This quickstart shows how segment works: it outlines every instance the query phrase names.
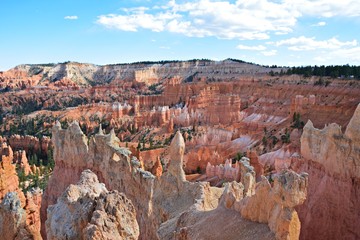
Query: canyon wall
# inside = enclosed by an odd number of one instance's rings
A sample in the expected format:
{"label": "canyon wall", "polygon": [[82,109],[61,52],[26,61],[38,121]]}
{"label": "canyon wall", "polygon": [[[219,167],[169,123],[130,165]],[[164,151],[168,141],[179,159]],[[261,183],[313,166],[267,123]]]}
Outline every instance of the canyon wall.
{"label": "canyon wall", "polygon": [[73,62],[69,62],[54,64],[48,64],[20,65],[8,71],[0,73],[0,88],[24,88],[39,85],[48,85],[54,83],[58,86],[64,85],[83,86],[105,84],[114,81],[116,85],[117,80],[133,80],[144,83],[149,85],[160,82],[161,80],[177,76],[183,79],[194,79],[210,76],[213,80],[234,78],[239,75],[254,75],[268,73],[271,71],[280,72],[281,68],[268,68],[257,65],[229,60],[219,61],[193,60],[195,61],[173,61],[154,63],[149,62],[139,63],[106,65],[102,66],[91,64]]}
{"label": "canyon wall", "polygon": [[358,227],[360,223],[359,213],[360,209],[360,143],[359,139],[360,119],[360,106],[358,106],[344,133],[338,124],[330,124],[321,129],[315,128],[310,120],[305,126],[301,138],[301,154],[304,159],[293,159],[292,168],[299,171],[305,171],[309,173],[309,181],[308,198],[303,205],[298,207],[299,216],[302,223],[301,235],[301,239],[360,239],[360,231]]}

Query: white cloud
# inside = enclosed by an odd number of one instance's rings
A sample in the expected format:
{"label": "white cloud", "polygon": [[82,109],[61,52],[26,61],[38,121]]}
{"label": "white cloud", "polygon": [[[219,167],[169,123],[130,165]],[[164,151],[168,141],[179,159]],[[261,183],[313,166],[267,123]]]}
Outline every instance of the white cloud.
{"label": "white cloud", "polygon": [[315,24],[314,24],[310,26],[317,27],[321,27],[326,25],[326,22],[322,21],[320,22],[319,22]]}
{"label": "white cloud", "polygon": [[265,56],[273,56],[277,54],[277,50],[268,50],[270,51],[266,51],[260,52]]}
{"label": "white cloud", "polygon": [[182,34],[192,37],[206,37],[211,36],[223,39],[245,39],[249,40],[256,39],[269,39],[269,33],[274,32],[282,34],[291,32],[293,27],[296,23],[297,12],[287,8],[284,4],[271,2],[267,0],[256,0],[251,2],[243,1],[238,1],[234,3],[223,1],[200,0],[192,2],[186,2],[178,4],[174,1],[170,1],[167,5],[150,10],[146,8],[124,9],[127,14],[119,15],[112,14],[99,16],[97,22],[105,27],[117,29],[125,31],[136,31],[140,29],[148,29],[155,32],[165,31]]}
{"label": "white cloud", "polygon": [[77,20],[78,18],[78,16],[74,15],[70,16],[65,16],[64,19],[69,20]]}
{"label": "white cloud", "polygon": [[360,1],[356,0],[340,0],[342,1],[336,0],[284,0],[284,4],[288,5],[290,8],[295,9],[303,15],[314,16],[319,17],[319,16],[323,17],[328,18],[336,16],[351,17],[355,17],[360,16]]}
{"label": "white cloud", "polygon": [[319,41],[314,38],[310,38],[303,36],[301,36],[301,37],[282,40],[275,42],[269,43],[278,46],[287,46],[289,50],[296,51],[306,51],[320,49],[339,49],[343,47],[352,47],[357,46],[357,41],[355,40],[342,42],[337,39],[334,37],[330,39],[326,40]]}
{"label": "white cloud", "polygon": [[[167,4],[161,6],[156,4],[152,7],[141,7],[123,9],[124,14],[111,14],[98,16],[97,23],[109,28],[125,31],[137,31],[140,29],[147,29],[156,32],[161,32],[165,31],[169,32],[182,34],[191,37],[216,37],[222,39],[260,40],[269,39],[271,34],[282,35],[292,32],[294,27],[299,19],[306,16],[328,18],[336,16],[346,17],[347,18],[360,16],[360,0],[313,0],[250,0],[252,1],[240,0],[233,1],[227,0],[197,0],[191,1],[187,0],[181,1],[170,0]],[[326,22],[322,21],[314,25],[318,26],[325,26]]]}
{"label": "white cloud", "polygon": [[338,59],[336,58],[344,59],[343,62],[346,63],[353,62],[357,64],[360,64],[360,47],[352,47],[354,48],[339,49],[334,51],[330,53],[330,57],[333,59]]}
{"label": "white cloud", "polygon": [[319,64],[346,64],[350,63],[355,64],[360,64],[360,47],[352,47],[348,48],[345,48],[327,51],[323,51],[315,54],[314,58],[312,59],[315,61]]}
{"label": "white cloud", "polygon": [[262,45],[255,46],[251,46],[241,45],[241,44],[236,47],[237,48],[241,50],[251,50],[258,51],[262,51],[266,50],[266,47]]}

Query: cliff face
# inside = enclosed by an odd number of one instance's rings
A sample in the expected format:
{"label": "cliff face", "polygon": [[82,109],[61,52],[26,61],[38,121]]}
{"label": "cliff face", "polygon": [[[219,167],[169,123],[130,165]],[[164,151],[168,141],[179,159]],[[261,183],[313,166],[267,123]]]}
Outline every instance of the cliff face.
{"label": "cliff face", "polygon": [[[73,123],[68,129],[64,130],[57,124],[53,130],[54,159],[56,163],[53,175],[50,179],[42,203],[42,223],[46,221],[48,236],[53,236],[56,227],[55,220],[63,212],[58,209],[67,209],[67,199],[73,195],[75,200],[83,194],[72,194],[81,192],[83,188],[71,185],[81,179],[81,172],[86,169],[91,169],[107,187],[110,190],[116,190],[122,193],[131,200],[136,211],[136,216],[140,232],[139,239],[197,239],[198,234],[194,234],[192,227],[194,221],[198,223],[200,227],[216,216],[229,217],[234,220],[232,228],[239,228],[238,232],[222,234],[223,236],[233,238],[241,230],[245,231],[246,227],[254,230],[260,229],[256,236],[260,238],[283,239],[282,235],[278,235],[279,228],[257,223],[247,223],[236,210],[229,207],[225,208],[219,202],[223,189],[211,188],[208,183],[191,183],[186,181],[184,172],[182,168],[185,148],[184,139],[179,132],[174,136],[169,151],[169,161],[166,171],[160,176],[156,177],[149,172],[142,170],[140,162],[135,158],[130,159],[128,150],[119,147],[119,141],[112,132],[105,136],[101,132],[88,140],[81,130],[77,123]],[[247,200],[241,196],[256,196],[255,187],[255,172],[249,167],[244,169],[242,177],[245,187],[239,187],[236,195],[242,206],[247,206]],[[298,184],[291,184],[292,180],[287,179],[280,184],[272,191],[284,193],[292,189],[290,195],[292,200],[297,190],[304,199],[304,188],[297,189]],[[208,229],[204,236],[211,236],[207,239],[214,239],[220,237],[218,227],[206,228]],[[69,215],[66,219],[80,227],[79,223],[74,223],[74,216]],[[57,198],[59,203],[50,208],[47,217],[45,210],[51,205],[56,203]],[[286,202],[278,200],[279,206],[289,207]],[[290,232],[286,226],[280,231]],[[70,185],[69,189],[62,195],[60,194]],[[246,169],[253,173],[249,177]],[[85,180],[81,180],[80,185],[85,184]],[[240,228],[235,224],[242,224]],[[270,220],[263,223],[270,223]],[[96,191],[101,195],[100,191]]]}
{"label": "cliff face", "polygon": [[292,162],[292,167],[297,170],[307,171],[309,174],[309,187],[308,191],[309,197],[302,206],[298,207],[299,214],[302,224],[301,239],[307,239],[311,237],[313,239],[356,239],[360,238],[359,222],[360,202],[360,195],[358,189],[360,189],[360,150],[359,132],[360,106],[358,106],[344,133],[342,131],[340,126],[336,124],[331,124],[320,130],[313,127],[311,120],[305,125],[301,140],[301,154],[305,159]]}
{"label": "cliff face", "polygon": [[43,138],[39,139],[36,137],[27,135],[23,136],[17,135],[17,134],[9,137],[9,145],[15,150],[24,150],[28,153],[30,149],[33,152],[38,152],[40,151],[46,155],[51,142],[50,138],[45,136]]}
{"label": "cliff face", "polygon": [[98,66],[93,64],[71,62],[55,64],[39,65],[20,65],[10,70],[0,74],[0,88],[23,88],[38,85],[48,85],[55,82],[58,86],[64,85],[75,85],[80,86],[104,84],[119,80],[133,80],[150,85],[158,82],[171,76],[190,80],[207,76],[211,76],[214,79],[229,79],[239,75],[249,75],[269,73],[271,71],[279,71],[282,69],[271,69],[252,64],[238,62],[227,60],[218,62],[197,60],[199,61],[193,61],[154,63],[145,63],[123,64]]}

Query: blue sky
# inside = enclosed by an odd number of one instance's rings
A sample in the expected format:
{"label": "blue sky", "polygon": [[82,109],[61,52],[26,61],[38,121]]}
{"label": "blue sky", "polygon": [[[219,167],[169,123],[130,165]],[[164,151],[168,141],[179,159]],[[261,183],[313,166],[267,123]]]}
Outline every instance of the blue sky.
{"label": "blue sky", "polygon": [[308,65],[351,64],[360,65],[360,0],[265,0],[217,1],[207,0],[189,1],[103,0],[71,0],[52,1],[28,0],[9,0],[0,2],[0,70],[6,70],[19,64],[28,63],[54,63],[66,61],[75,61],[99,64],[131,62],[149,60],[183,60],[197,58],[206,58],[216,60],[235,58],[266,65]]}

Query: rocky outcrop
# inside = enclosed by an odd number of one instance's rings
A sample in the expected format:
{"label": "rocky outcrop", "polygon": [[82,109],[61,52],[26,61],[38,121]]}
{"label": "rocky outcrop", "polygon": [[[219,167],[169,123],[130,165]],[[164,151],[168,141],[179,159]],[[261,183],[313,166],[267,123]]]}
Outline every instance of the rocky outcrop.
{"label": "rocky outcrop", "polygon": [[152,174],[157,177],[161,177],[161,176],[163,172],[163,168],[159,157],[158,156],[157,160],[154,165],[151,171]]}
{"label": "rocky outcrop", "polygon": [[303,205],[298,207],[299,216],[302,223],[301,239],[356,239],[360,238],[359,222],[360,202],[360,196],[359,192],[360,186],[360,144],[359,140],[360,116],[360,107],[358,106],[346,129],[345,134],[342,131],[340,126],[336,124],[331,124],[324,127],[324,129],[316,129],[310,120],[305,126],[301,138],[301,154],[304,159],[294,159],[292,163],[291,167],[297,171],[307,171],[309,174],[309,179],[308,198]]}
{"label": "rocky outcrop", "polygon": [[16,167],[14,163],[13,165],[13,158],[14,160],[13,152],[10,146],[9,145],[8,147],[6,143],[3,143],[0,149],[0,154],[1,152],[0,159],[0,200],[9,192],[16,192],[21,200],[22,204],[24,207],[25,199],[24,195],[19,188],[19,180],[16,171]]}
{"label": "rocky outcrop", "polygon": [[265,177],[257,185],[254,194],[234,203],[234,208],[241,213],[242,217],[250,220],[268,224],[272,232],[275,233],[276,239],[298,239],[300,234],[300,221],[294,207],[302,204],[305,200],[307,195],[308,177],[305,173],[300,175],[290,171],[286,171],[279,174],[274,177],[274,183],[272,187]]}
{"label": "rocky outcrop", "polygon": [[174,137],[171,143],[169,151],[170,153],[170,160],[167,168],[168,174],[169,174],[176,177],[178,182],[181,183],[186,181],[184,169],[183,171],[183,158],[185,150],[185,143],[183,138],[180,132],[178,131]]}
{"label": "rocky outcrop", "polygon": [[23,136],[17,135],[17,134],[9,137],[9,145],[15,150],[24,150],[27,152],[31,151],[35,153],[41,152],[46,155],[51,142],[50,138],[45,136],[40,139],[36,137],[27,135]]}
{"label": "rocky outcrop", "polygon": [[220,165],[214,166],[209,163],[211,162],[208,162],[206,169],[206,177],[209,179],[216,177],[220,180],[233,181],[239,181],[240,175],[240,169],[239,164],[240,163],[236,162],[234,167],[232,166],[231,161],[229,158],[228,160],[226,160],[224,165]]}
{"label": "rocky outcrop", "polygon": [[31,172],[31,170],[26,161],[25,151],[15,153],[15,159],[11,147],[3,143],[0,151],[1,155],[0,168],[0,199],[3,199],[2,210],[0,216],[0,222],[5,222],[0,231],[0,236],[11,236],[6,234],[10,234],[15,238],[3,238],[6,239],[41,239],[40,232],[40,211],[42,192],[40,189],[32,189],[24,195],[24,194],[19,187],[19,180],[14,162],[19,162],[19,167],[24,169],[24,173],[27,174]]}
{"label": "rocky outcrop", "polygon": [[27,239],[39,239],[39,237],[33,236],[30,232],[26,225],[26,213],[22,206],[21,202],[16,192],[8,192],[3,199],[0,205],[0,231],[2,239],[14,239],[18,240]]}
{"label": "rocky outcrop", "polygon": [[[92,214],[91,220],[83,221],[81,217],[75,217],[66,210],[73,206],[78,206],[75,216],[86,215],[88,211],[81,203],[88,203],[92,207],[97,199],[106,199],[102,190],[97,191],[96,197],[89,197],[93,191],[87,190],[86,182],[94,182],[95,175],[89,179],[80,181],[78,186],[72,184],[82,178],[81,172],[86,169],[91,169],[107,187],[109,190],[123,192],[131,201],[136,211],[136,219],[139,225],[139,239],[198,239],[202,237],[209,239],[218,239],[222,236],[228,239],[235,239],[240,233],[244,238],[257,229],[258,231],[253,237],[273,239],[282,231],[281,236],[285,236],[290,230],[286,227],[293,225],[284,225],[283,229],[268,227],[262,223],[249,222],[233,207],[235,202],[246,201],[241,205],[245,210],[250,200],[245,200],[254,197],[255,173],[249,165],[249,159],[244,164],[244,178],[245,186],[235,187],[236,192],[234,200],[226,200],[228,208],[219,203],[223,189],[210,187],[209,183],[200,182],[196,183],[187,182],[183,171],[185,144],[182,134],[178,131],[173,139],[169,149],[169,162],[162,175],[157,177],[142,169],[140,161],[129,156],[130,152],[126,149],[119,147],[119,141],[112,130],[107,136],[100,133],[89,139],[81,132],[79,125],[75,122],[67,130],[61,129],[59,123],[53,128],[54,159],[56,163],[53,175],[49,181],[42,203],[42,211],[49,206],[48,219],[42,214],[42,221],[46,221],[48,235],[49,239],[57,232],[55,228],[66,229],[59,226],[68,221],[67,226],[76,226],[76,228],[86,229],[77,234],[92,233],[96,236],[110,234],[110,230],[102,235],[105,227],[99,219],[101,216],[110,217],[106,207],[100,203],[95,206],[99,206],[99,214]],[[287,203],[293,201],[296,190],[304,190],[292,182],[292,177],[285,177],[285,181],[279,178],[278,182],[279,188],[271,189],[263,200],[270,196],[277,194],[287,201],[279,200],[277,203],[280,209],[288,209],[294,206]],[[218,228],[207,226],[211,220],[222,226],[227,225],[236,231],[227,232],[220,235]],[[232,219],[230,225],[224,221],[218,221],[220,217]],[[191,226],[196,226],[203,230],[196,230]],[[103,189],[97,182],[98,189]],[[61,224],[56,219],[64,220]],[[84,227],[90,222],[91,227]],[[66,192],[61,195],[61,189]],[[61,213],[68,214],[62,217]],[[268,218],[265,223],[271,222]]]}
{"label": "rocky outcrop", "polygon": [[13,162],[16,164],[18,164],[19,168],[21,168],[26,176],[33,172],[32,171],[27,158],[26,156],[26,152],[24,150],[14,151],[14,158]]}
{"label": "rocky outcrop", "polygon": [[24,209],[26,213],[26,226],[29,231],[35,239],[41,239],[40,231],[41,229],[40,209],[41,205],[42,195],[43,193],[41,189],[37,188],[34,188],[25,193],[26,200],[25,204]]}
{"label": "rocky outcrop", "polygon": [[[189,207],[194,202],[194,197],[199,194],[193,189],[201,187],[197,185],[190,185],[188,190],[182,190],[185,186],[182,182],[186,176],[182,171],[182,161],[184,149],[184,141],[180,133],[175,136],[172,143],[173,149],[170,149],[172,159],[169,164],[167,173],[157,180],[150,172],[147,172],[140,168],[140,162],[135,159],[130,161],[130,152],[126,149],[119,147],[119,140],[112,130],[107,136],[100,133],[88,140],[81,131],[78,123],[73,123],[67,130],[63,130],[58,123],[54,128],[53,133],[54,157],[56,165],[52,176],[49,181],[42,203],[42,222],[46,220],[45,210],[48,205],[56,204],[56,200],[69,185],[75,183],[79,180],[81,172],[86,169],[90,169],[98,175],[100,180],[106,184],[110,190],[117,190],[124,193],[133,203],[137,211],[137,218],[140,228],[140,239],[150,238],[157,239],[157,226],[163,221],[182,209]],[[178,210],[170,206],[175,205],[179,205]]]}
{"label": "rocky outcrop", "polygon": [[255,193],[256,175],[254,169],[254,167],[250,165],[250,160],[251,159],[244,157],[239,161],[240,171],[240,181],[244,186],[244,196],[250,196],[254,194]]}
{"label": "rocky outcrop", "polygon": [[171,76],[176,79],[177,78],[188,79],[188,81],[206,76],[211,76],[215,79],[224,79],[234,77],[238,75],[251,75],[268,73],[271,71],[280,72],[281,69],[268,68],[253,64],[228,60],[220,61],[219,62],[202,60],[189,61],[149,62],[129,64],[106,65],[102,66],[97,65],[73,62],[68,62],[55,64],[35,65],[20,65],[8,71],[0,73],[0,88],[10,87],[11,88],[24,88],[33,86],[37,84],[45,85],[53,83],[58,86],[65,84],[82,86],[108,83],[113,81],[124,80],[135,80],[139,82],[143,82],[149,85],[156,83]]}
{"label": "rocky outcrop", "polygon": [[47,239],[137,239],[139,235],[139,227],[136,220],[136,213],[131,201],[126,198],[126,196],[116,191],[110,192],[106,189],[105,185],[99,182],[96,175],[89,170],[82,171],[79,183],[76,185],[70,185],[62,195],[58,199],[56,204],[48,207],[47,213],[48,217],[46,223]]}

